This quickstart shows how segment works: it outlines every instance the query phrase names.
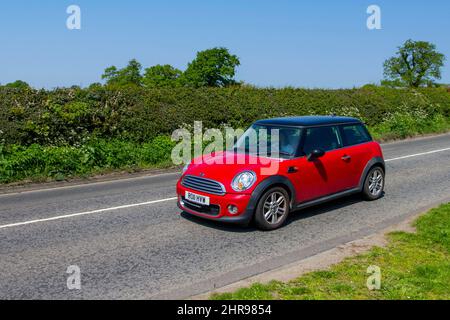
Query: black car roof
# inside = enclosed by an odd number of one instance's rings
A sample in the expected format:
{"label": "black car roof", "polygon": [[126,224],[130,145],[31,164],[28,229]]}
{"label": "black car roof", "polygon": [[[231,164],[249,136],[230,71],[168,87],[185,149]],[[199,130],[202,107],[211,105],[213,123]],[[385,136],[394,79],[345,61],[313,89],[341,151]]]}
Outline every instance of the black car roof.
{"label": "black car roof", "polygon": [[299,116],[297,117],[290,117],[276,118],[260,120],[256,121],[255,124],[260,125],[269,125],[292,126],[302,126],[300,127],[317,126],[326,125],[354,123],[361,123],[361,121],[355,118],[350,117],[334,116]]}

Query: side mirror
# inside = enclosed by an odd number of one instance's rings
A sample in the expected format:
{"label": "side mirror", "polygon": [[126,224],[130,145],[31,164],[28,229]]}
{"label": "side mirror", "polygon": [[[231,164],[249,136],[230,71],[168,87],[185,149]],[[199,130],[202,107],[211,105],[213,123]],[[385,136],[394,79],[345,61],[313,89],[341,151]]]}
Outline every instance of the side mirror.
{"label": "side mirror", "polygon": [[325,151],[321,149],[315,149],[307,156],[308,161],[313,161],[313,160],[324,156],[325,155]]}

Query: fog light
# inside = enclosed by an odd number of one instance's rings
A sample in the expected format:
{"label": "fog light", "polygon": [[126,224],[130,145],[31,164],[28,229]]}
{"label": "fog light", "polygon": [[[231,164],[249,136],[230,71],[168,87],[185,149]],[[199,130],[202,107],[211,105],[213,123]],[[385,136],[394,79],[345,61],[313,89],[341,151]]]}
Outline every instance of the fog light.
{"label": "fog light", "polygon": [[229,205],[228,208],[229,213],[233,215],[234,215],[238,213],[238,209],[237,207],[233,205]]}

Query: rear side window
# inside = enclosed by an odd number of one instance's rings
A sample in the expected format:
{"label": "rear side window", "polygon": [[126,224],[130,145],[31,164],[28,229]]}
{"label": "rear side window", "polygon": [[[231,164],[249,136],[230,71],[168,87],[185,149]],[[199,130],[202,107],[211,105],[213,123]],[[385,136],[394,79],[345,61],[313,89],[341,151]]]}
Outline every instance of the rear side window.
{"label": "rear side window", "polygon": [[357,124],[353,125],[345,125],[341,126],[341,132],[343,137],[343,141],[345,146],[350,146],[372,141],[372,140],[366,128],[361,124]]}
{"label": "rear side window", "polygon": [[304,139],[303,150],[304,154],[308,155],[315,149],[321,149],[325,151],[329,151],[340,148],[342,145],[338,131],[337,127],[333,126],[324,126],[326,127],[307,128],[305,134]]}

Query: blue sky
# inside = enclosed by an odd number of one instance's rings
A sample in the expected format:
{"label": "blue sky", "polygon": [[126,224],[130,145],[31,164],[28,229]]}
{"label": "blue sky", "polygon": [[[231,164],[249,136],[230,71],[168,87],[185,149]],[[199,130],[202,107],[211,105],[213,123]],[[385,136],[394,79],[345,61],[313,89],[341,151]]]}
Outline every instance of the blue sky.
{"label": "blue sky", "polygon": [[[123,66],[132,58],[136,58],[146,67],[157,64],[170,64],[183,70],[194,57],[197,51],[217,46],[224,46],[240,57],[242,65],[238,70],[237,79],[260,86],[286,86],[336,88],[350,87],[377,82],[382,78],[382,62],[394,53],[399,45],[409,38],[433,42],[450,60],[450,2],[446,0],[414,1],[398,0],[383,1],[347,0],[338,1],[262,0],[169,0],[161,1],[45,0],[35,1],[15,0],[2,3],[0,10],[0,83],[4,84],[19,79],[26,81],[34,86],[50,88],[58,86],[85,85],[99,81],[103,70],[110,65]],[[72,4],[80,5],[82,13],[82,30],[70,30],[66,29],[67,7]],[[382,30],[368,30],[366,26],[367,7],[372,4],[380,5],[382,16]],[[441,82],[450,83],[450,61],[446,62]]]}

